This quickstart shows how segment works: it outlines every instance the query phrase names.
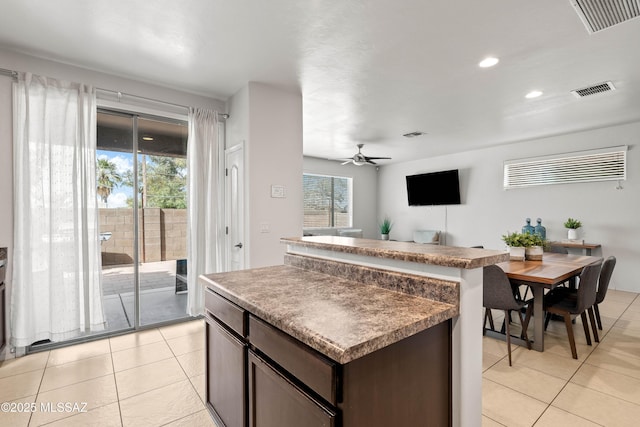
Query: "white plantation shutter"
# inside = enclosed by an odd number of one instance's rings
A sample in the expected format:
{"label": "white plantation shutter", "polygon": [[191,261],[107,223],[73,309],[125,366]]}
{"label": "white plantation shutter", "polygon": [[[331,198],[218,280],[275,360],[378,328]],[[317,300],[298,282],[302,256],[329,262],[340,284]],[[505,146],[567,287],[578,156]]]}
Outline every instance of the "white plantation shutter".
{"label": "white plantation shutter", "polygon": [[504,162],[504,188],[509,189],[541,185],[575,183],[601,181],[620,180],[626,179],[626,160],[627,146],[619,146],[610,148],[526,159],[512,160]]}

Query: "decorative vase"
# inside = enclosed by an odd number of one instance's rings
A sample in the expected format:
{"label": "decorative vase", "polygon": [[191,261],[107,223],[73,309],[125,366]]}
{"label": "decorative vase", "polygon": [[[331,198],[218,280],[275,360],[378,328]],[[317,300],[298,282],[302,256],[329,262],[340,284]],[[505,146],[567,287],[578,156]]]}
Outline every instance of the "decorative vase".
{"label": "decorative vase", "polygon": [[543,247],[541,246],[534,246],[530,247],[527,247],[525,251],[525,258],[528,260],[537,261],[541,261],[543,256]]}
{"label": "decorative vase", "polygon": [[509,248],[510,260],[515,261],[523,261],[525,258],[525,248],[523,247],[516,247],[510,246]]}
{"label": "decorative vase", "polygon": [[381,240],[389,240],[389,234],[381,234]]}
{"label": "decorative vase", "polygon": [[534,229],[535,233],[536,234],[541,235],[539,236],[543,238],[541,239],[546,239],[546,228],[541,224],[542,220],[541,218],[537,218],[536,223],[537,221],[537,224]]}
{"label": "decorative vase", "polygon": [[526,218],[526,223],[522,228],[522,234],[534,234],[535,230],[535,229],[531,224],[531,220],[530,218]]}
{"label": "decorative vase", "polygon": [[577,229],[568,229],[568,239],[571,240],[577,240]]}

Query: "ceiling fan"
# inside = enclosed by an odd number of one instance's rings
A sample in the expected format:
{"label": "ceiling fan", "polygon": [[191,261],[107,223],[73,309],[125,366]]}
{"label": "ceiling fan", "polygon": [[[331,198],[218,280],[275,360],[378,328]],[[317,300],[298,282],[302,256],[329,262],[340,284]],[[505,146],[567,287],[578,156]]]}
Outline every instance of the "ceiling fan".
{"label": "ceiling fan", "polygon": [[356,153],[353,157],[349,158],[337,159],[335,160],[341,160],[345,161],[341,164],[344,165],[350,163],[352,163],[357,166],[359,166],[367,164],[376,165],[377,163],[371,160],[388,159],[392,159],[389,157],[372,157],[366,156],[361,153],[361,148],[365,145],[361,143],[362,144],[357,144],[358,149],[358,153]]}

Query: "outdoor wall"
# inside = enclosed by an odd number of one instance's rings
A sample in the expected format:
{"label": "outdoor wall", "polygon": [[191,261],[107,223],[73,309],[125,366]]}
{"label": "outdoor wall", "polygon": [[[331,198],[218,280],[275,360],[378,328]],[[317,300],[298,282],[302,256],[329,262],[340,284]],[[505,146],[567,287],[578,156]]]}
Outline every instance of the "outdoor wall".
{"label": "outdoor wall", "polygon": [[[483,245],[492,249],[505,249],[500,236],[509,231],[520,231],[528,216],[534,222],[540,217],[550,239],[559,240],[568,238],[563,223],[568,217],[577,218],[583,222],[582,235],[586,242],[602,244],[602,250],[597,255],[617,257],[618,262],[611,281],[611,287],[640,293],[640,285],[635,270],[640,254],[640,222],[637,217],[640,210],[640,153],[638,146],[640,122],[623,125],[505,145],[484,149],[385,166],[379,171],[378,198],[378,213],[388,213],[395,224],[390,238],[400,240],[411,240],[415,229],[436,229],[446,231],[446,244],[457,246]],[[503,190],[503,161],[508,160],[616,146],[628,145],[627,162],[627,180],[621,182],[622,189],[617,189],[616,181],[553,185],[507,190]],[[449,169],[460,169],[461,205],[425,207],[408,207],[405,176]]]}
{"label": "outdoor wall", "polygon": [[[186,209],[172,209],[144,208],[139,220],[139,236],[140,262],[154,262],[186,258],[186,240],[187,220]],[[110,209],[99,209],[100,233],[111,233],[111,237],[101,243],[102,259],[102,266],[113,265],[132,264],[134,255],[133,244],[134,231],[132,209],[128,208],[112,208]]]}

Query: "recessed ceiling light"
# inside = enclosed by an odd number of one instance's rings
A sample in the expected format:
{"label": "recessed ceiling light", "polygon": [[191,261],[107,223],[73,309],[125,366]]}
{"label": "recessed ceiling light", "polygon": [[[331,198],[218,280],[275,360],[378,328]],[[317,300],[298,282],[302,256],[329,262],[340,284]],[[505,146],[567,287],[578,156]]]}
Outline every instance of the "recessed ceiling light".
{"label": "recessed ceiling light", "polygon": [[541,91],[535,90],[526,94],[525,97],[529,99],[536,98],[542,95],[543,94]]}
{"label": "recessed ceiling light", "polygon": [[499,59],[494,57],[487,57],[478,64],[480,67],[485,68],[491,67],[496,65],[499,61]]}
{"label": "recessed ceiling light", "polygon": [[154,139],[153,137],[149,136],[143,136],[142,139],[146,141],[153,141]]}
{"label": "recessed ceiling light", "polygon": [[413,131],[415,132],[410,132],[402,135],[405,137],[410,138],[421,136],[425,134],[424,132],[420,131]]}

